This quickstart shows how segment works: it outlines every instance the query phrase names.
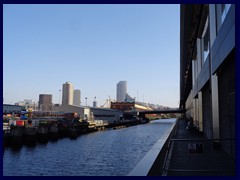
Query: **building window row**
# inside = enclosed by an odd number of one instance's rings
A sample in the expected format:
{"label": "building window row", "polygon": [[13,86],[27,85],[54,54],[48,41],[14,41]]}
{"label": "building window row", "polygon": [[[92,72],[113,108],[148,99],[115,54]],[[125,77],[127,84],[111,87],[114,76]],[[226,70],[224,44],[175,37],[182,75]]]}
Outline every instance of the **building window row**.
{"label": "building window row", "polygon": [[[192,64],[192,73],[193,85],[194,85],[201,70],[203,65],[206,61],[209,55],[210,51],[210,28],[214,28],[217,36],[219,30],[223,23],[231,6],[231,4],[219,4],[215,5],[215,19],[211,19],[210,16],[214,14],[209,14],[210,10],[210,6],[208,5],[204,5],[204,7],[202,15],[200,22],[200,32],[198,33],[198,37],[195,44],[194,50],[195,54],[192,58],[193,63]],[[212,26],[214,24],[217,26]],[[214,21],[215,22],[210,22],[210,21]]]}

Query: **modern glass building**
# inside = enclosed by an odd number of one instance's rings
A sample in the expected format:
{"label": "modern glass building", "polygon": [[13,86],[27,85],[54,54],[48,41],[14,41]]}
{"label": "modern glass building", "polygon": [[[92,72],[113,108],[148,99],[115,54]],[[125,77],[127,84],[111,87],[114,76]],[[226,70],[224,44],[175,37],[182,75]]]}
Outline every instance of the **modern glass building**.
{"label": "modern glass building", "polygon": [[235,54],[236,50],[235,45],[235,4],[189,4],[187,5],[181,5],[180,24],[180,108],[186,108],[186,117],[190,119],[191,117],[198,131],[203,133],[208,139],[215,139],[215,142],[219,144],[222,149],[233,158],[235,158],[235,91],[235,81],[236,77],[235,72]]}

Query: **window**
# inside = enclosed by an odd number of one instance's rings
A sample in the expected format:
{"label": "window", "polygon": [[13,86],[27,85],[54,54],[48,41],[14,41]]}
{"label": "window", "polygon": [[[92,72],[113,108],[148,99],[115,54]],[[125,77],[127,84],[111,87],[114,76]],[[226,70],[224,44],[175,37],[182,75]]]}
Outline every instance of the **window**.
{"label": "window", "polygon": [[231,4],[221,4],[221,22],[222,24],[230,8]]}
{"label": "window", "polygon": [[209,53],[210,42],[209,39],[210,39],[209,32],[209,17],[207,17],[206,20],[204,28],[202,35],[202,43],[203,59],[203,63],[205,62],[207,57]]}

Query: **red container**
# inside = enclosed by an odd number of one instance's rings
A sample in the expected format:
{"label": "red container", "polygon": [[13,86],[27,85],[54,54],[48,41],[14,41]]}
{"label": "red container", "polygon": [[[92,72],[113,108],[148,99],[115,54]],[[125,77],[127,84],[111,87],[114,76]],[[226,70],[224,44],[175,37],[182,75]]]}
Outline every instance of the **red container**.
{"label": "red container", "polygon": [[22,120],[16,120],[16,125],[19,126],[24,126],[24,121]]}

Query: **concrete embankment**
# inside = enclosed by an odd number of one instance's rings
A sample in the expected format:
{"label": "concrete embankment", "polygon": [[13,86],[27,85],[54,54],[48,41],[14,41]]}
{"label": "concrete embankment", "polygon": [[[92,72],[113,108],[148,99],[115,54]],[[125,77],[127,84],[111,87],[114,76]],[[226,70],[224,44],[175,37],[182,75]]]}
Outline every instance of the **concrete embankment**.
{"label": "concrete embankment", "polygon": [[150,150],[143,158],[134,168],[128,175],[129,176],[156,176],[161,175],[162,171],[163,171],[163,167],[165,156],[166,154],[169,141],[175,132],[176,128],[176,122],[178,121],[175,121],[172,125],[164,134],[154,145]]}
{"label": "concrete embankment", "polygon": [[83,134],[90,133],[107,129],[118,129],[127,127],[135,125],[141,124],[144,122],[133,120],[128,120],[130,121],[126,121],[108,124],[96,125],[90,125],[86,123],[78,124],[70,124],[66,125],[62,124],[46,124],[35,127],[15,126],[7,128],[4,129],[3,134],[4,141],[4,145],[11,146],[13,146],[21,144],[25,142],[27,143],[46,142],[50,139],[52,139],[56,140],[60,138],[63,138],[68,137],[72,139],[76,139],[78,136]]}

